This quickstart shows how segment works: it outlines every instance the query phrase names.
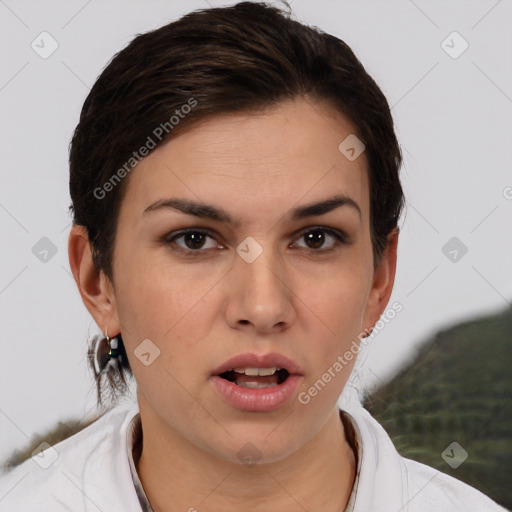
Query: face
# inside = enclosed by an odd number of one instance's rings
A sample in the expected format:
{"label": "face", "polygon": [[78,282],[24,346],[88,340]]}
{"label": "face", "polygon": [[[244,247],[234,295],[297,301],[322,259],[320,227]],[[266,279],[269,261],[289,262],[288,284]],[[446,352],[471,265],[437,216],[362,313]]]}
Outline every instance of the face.
{"label": "face", "polygon": [[342,116],[323,104],[296,100],[264,112],[217,117],[198,124],[156,149],[131,172],[120,211],[113,256],[112,318],[104,319],[110,333],[122,334],[138,388],[138,401],[148,423],[157,424],[197,448],[236,462],[247,445],[256,447],[265,461],[279,460],[303,447],[336,412],[336,403],[356,359],[339,358],[352,349],[361,332],[375,323],[387,303],[392,282],[387,258],[375,272],[370,238],[368,170],[364,153],[352,162],[337,149],[342,141],[357,130]]}

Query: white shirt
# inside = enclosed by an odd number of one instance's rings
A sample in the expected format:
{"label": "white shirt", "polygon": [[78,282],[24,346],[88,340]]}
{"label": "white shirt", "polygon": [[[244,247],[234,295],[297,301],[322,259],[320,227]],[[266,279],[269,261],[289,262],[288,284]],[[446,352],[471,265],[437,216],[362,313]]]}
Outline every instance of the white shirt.
{"label": "white shirt", "polygon": [[[130,467],[132,463],[133,431],[140,416],[137,402],[118,406],[81,431],[26,461],[6,475],[0,476],[0,512],[144,512],[143,504],[145,496],[138,497],[136,488],[138,479],[136,471],[133,479]],[[347,412],[355,428],[359,457],[356,479],[346,512],[499,512],[505,510],[477,490],[445,474],[427,466],[400,456],[386,432],[363,407],[352,405]],[[141,485],[139,493],[144,493]]]}

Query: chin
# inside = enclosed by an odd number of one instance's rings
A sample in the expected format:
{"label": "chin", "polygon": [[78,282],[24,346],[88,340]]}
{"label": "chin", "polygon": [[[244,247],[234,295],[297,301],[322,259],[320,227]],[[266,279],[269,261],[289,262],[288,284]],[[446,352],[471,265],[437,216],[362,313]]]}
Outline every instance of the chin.
{"label": "chin", "polygon": [[296,436],[291,437],[290,428],[284,428],[280,431],[278,423],[255,426],[250,426],[246,422],[234,428],[229,425],[226,429],[229,433],[223,432],[222,439],[216,439],[217,443],[213,446],[211,437],[206,440],[207,444],[206,448],[209,452],[231,464],[237,464],[249,466],[274,463],[282,460],[294,453],[301,445],[306,443],[307,439],[301,444]]}

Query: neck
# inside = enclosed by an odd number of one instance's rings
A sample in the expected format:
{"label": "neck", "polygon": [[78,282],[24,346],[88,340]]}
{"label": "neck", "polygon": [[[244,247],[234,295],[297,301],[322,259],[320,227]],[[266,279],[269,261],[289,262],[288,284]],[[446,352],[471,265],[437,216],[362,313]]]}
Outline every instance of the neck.
{"label": "neck", "polygon": [[355,480],[356,457],[347,439],[347,434],[336,407],[319,432],[296,452],[286,458],[273,463],[252,465],[234,464],[197,448],[175,432],[161,431],[165,426],[144,421],[141,408],[142,429],[145,433],[140,458],[136,464],[139,477],[154,511],[159,512],[207,510],[239,511],[242,507],[257,512],[267,511],[270,502],[273,509],[281,509],[290,512],[309,510],[321,510],[325,512],[340,512],[345,509]]}

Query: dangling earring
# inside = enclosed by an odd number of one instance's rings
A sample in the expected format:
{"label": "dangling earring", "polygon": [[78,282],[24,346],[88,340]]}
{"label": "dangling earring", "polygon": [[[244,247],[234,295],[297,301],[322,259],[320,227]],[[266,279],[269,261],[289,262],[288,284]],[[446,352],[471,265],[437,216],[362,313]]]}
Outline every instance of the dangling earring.
{"label": "dangling earring", "polygon": [[110,359],[114,359],[118,357],[119,356],[118,349],[118,339],[119,338],[115,337],[111,339],[106,332],[105,334],[109,348],[109,354],[108,354]]}
{"label": "dangling earring", "polygon": [[93,371],[97,386],[97,401],[100,406],[103,402],[103,398],[108,396],[111,404],[115,403],[119,397],[126,394],[129,390],[125,374],[131,375],[131,371],[129,365],[121,334],[112,338],[111,339],[106,331],[104,335],[98,334],[93,337],[89,346],[88,355],[89,364]]}
{"label": "dangling earring", "polygon": [[120,355],[119,352],[119,341],[117,337],[111,338],[109,337],[107,332],[103,335],[96,335],[92,342],[93,362],[95,374],[98,375],[107,371],[110,366],[115,366],[115,362]]}

